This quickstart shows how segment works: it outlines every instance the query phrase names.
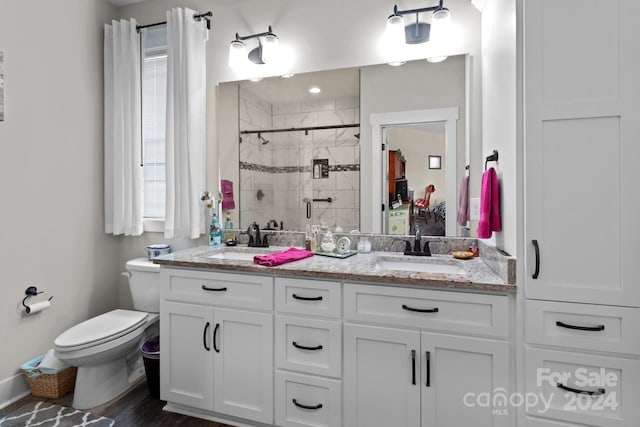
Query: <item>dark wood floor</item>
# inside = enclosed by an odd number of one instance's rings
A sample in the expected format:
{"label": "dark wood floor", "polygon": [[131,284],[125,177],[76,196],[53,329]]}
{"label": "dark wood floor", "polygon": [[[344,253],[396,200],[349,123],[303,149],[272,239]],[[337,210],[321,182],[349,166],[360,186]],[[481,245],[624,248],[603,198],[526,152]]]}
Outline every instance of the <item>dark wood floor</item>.
{"label": "dark wood floor", "polygon": [[[115,426],[119,427],[134,426],[172,426],[177,425],[195,427],[230,427],[228,425],[163,411],[164,401],[150,397],[146,382],[142,381],[127,393],[115,400],[88,411],[94,414],[104,416],[115,420]],[[6,415],[26,404],[42,400],[70,407],[74,396],[71,394],[60,399],[45,399],[28,396],[0,410],[0,416]]]}

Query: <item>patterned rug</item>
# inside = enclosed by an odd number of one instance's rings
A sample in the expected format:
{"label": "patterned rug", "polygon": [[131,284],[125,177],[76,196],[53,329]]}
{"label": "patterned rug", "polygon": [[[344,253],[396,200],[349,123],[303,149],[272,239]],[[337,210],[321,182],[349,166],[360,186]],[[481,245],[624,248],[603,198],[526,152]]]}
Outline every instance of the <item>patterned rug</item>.
{"label": "patterned rug", "polygon": [[0,427],[86,427],[110,427],[116,424],[114,420],[71,408],[45,402],[38,402],[28,404],[9,414],[0,418]]}

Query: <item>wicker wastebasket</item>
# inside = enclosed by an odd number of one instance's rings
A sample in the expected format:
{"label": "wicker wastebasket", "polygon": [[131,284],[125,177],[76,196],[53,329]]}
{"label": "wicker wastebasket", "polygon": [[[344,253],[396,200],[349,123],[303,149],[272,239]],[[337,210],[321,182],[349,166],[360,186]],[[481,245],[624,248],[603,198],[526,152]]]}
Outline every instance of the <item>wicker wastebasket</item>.
{"label": "wicker wastebasket", "polygon": [[74,390],[77,368],[68,366],[60,370],[39,369],[38,366],[44,357],[44,354],[22,365],[20,369],[31,390],[32,396],[46,398],[57,399],[63,397]]}

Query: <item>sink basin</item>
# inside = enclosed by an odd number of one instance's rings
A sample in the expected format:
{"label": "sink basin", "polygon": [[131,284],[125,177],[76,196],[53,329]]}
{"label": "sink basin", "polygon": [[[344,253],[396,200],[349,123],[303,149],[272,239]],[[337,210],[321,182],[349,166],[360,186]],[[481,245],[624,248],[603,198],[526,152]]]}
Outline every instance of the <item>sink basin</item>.
{"label": "sink basin", "polygon": [[255,255],[260,255],[256,253],[244,252],[221,252],[207,257],[213,259],[232,260],[249,261],[253,261]]}
{"label": "sink basin", "polygon": [[426,258],[413,259],[401,258],[388,258],[382,257],[377,259],[376,267],[381,270],[402,271],[447,274],[465,275],[466,271],[458,261],[448,259]]}
{"label": "sink basin", "polygon": [[277,247],[259,248],[241,246],[243,247],[224,247],[221,251],[207,257],[211,259],[229,260],[242,261],[253,261],[255,255],[264,255],[280,251],[286,248]]}

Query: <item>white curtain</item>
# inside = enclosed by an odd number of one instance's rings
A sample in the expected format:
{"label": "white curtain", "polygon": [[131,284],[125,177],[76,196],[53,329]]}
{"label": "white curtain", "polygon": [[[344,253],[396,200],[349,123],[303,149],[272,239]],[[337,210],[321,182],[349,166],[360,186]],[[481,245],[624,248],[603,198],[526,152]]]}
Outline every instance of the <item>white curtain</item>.
{"label": "white curtain", "polygon": [[141,235],[143,230],[143,177],[141,163],[141,146],[140,41],[136,28],[136,20],[127,20],[113,21],[111,25],[105,25],[104,40],[104,92],[105,102],[104,117],[105,177],[105,232],[117,235]]}
{"label": "white curtain", "polygon": [[167,83],[166,158],[166,203],[165,238],[198,238],[204,231],[203,211],[200,207],[200,197],[205,188],[206,105],[205,46],[207,35],[205,21],[195,21],[193,17],[196,12],[187,8],[175,8],[167,12],[167,60],[168,64]]}

